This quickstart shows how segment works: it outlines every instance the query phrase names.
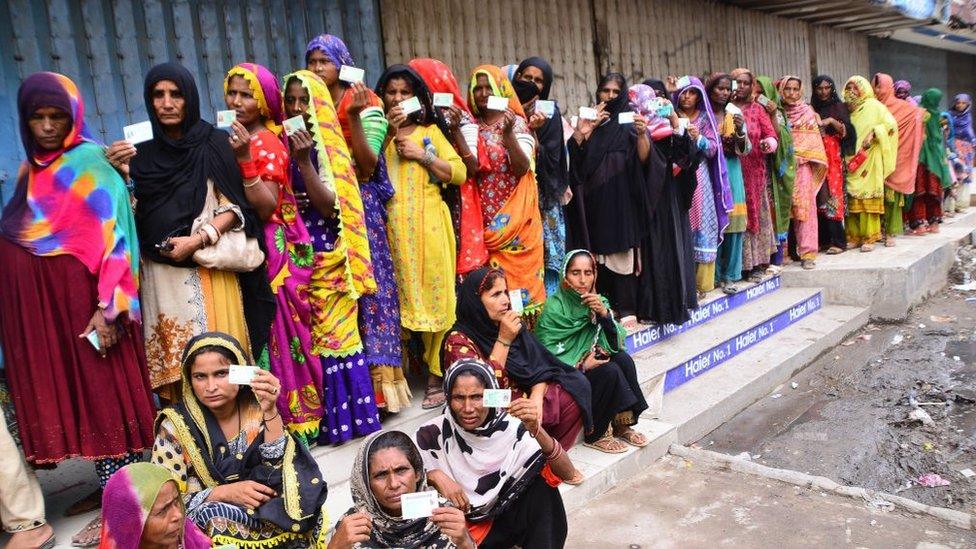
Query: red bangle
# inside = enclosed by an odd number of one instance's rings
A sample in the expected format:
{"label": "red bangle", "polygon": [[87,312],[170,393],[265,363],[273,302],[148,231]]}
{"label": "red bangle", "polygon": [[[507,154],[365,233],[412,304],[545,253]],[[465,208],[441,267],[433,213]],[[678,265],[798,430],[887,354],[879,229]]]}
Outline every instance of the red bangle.
{"label": "red bangle", "polygon": [[239,162],[239,166],[242,174],[243,179],[252,179],[260,176],[258,165],[253,159],[245,162]]}

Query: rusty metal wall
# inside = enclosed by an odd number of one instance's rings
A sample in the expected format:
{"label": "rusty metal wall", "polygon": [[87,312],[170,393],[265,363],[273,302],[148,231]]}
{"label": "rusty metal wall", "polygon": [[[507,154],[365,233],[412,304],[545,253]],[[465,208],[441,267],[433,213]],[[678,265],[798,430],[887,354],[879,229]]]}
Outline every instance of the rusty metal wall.
{"label": "rusty metal wall", "polygon": [[180,61],[195,74],[201,93],[201,107],[204,118],[211,118],[215,110],[222,109],[222,81],[226,70],[240,61],[259,62],[280,76],[304,65],[304,48],[310,37],[327,31],[345,39],[357,64],[366,68],[368,81],[374,82],[384,66],[377,0],[166,0],[3,0],[0,4],[0,136],[0,200],[10,197],[12,179],[23,153],[18,136],[15,94],[21,80],[35,71],[48,70],[64,73],[76,81],[86,102],[87,122],[96,137],[107,142],[121,138],[121,129],[126,124],[147,119],[142,97],[143,77],[151,66],[167,60]]}

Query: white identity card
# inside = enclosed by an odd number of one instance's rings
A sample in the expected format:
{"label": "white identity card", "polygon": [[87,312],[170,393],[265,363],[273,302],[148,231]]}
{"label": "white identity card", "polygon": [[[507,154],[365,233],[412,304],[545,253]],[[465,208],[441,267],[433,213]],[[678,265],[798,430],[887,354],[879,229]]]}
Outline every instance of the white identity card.
{"label": "white identity card", "polygon": [[579,107],[579,118],[582,120],[598,120],[598,113],[596,109],[591,107]]}
{"label": "white identity card", "polygon": [[365,71],[361,68],[346,65],[342,65],[339,74],[339,80],[350,83],[364,82]]}
{"label": "white identity card", "polygon": [[756,102],[765,107],[766,106],[770,103],[770,100],[764,95],[760,95],[756,98]]}
{"label": "white identity card", "polygon": [[689,125],[690,121],[688,118],[679,118],[678,121],[679,129],[683,131],[687,129]]}
{"label": "white identity card", "polygon": [[732,103],[728,103],[725,108],[726,113],[734,115],[741,115],[742,111],[736,106]]}
{"label": "white identity card", "polygon": [[508,98],[500,96],[488,96],[487,108],[490,110],[499,111],[505,111],[508,107],[509,102]]}
{"label": "white identity card", "polygon": [[555,102],[548,100],[537,100],[535,106],[535,110],[550,119],[555,113]]}
{"label": "white identity card", "polygon": [[430,517],[435,509],[438,507],[438,497],[436,491],[425,491],[403,494],[400,498],[402,519],[407,520],[411,520]]}
{"label": "white identity card", "polygon": [[454,96],[450,93],[437,92],[433,94],[433,106],[438,107],[449,107],[453,105]]}
{"label": "white identity card", "polygon": [[691,85],[691,81],[689,76],[683,76],[677,80],[676,86],[679,90],[687,87]]}
{"label": "white identity card", "polygon": [[144,142],[149,141],[153,139],[153,133],[152,126],[150,121],[141,122],[123,127],[124,139],[133,145]]}
{"label": "white identity card", "polygon": [[97,330],[93,330],[87,334],[86,338],[94,348],[96,351],[101,352],[101,346]]}
{"label": "white identity card", "polygon": [[511,310],[517,313],[522,313],[524,309],[524,303],[522,297],[521,290],[516,289],[509,291],[510,302]]}
{"label": "white identity card", "polygon": [[737,91],[738,87],[738,83],[736,80],[732,80],[731,83],[731,91]]}
{"label": "white identity card", "polygon": [[222,110],[216,112],[216,127],[222,129],[230,128],[232,124],[236,119],[236,110]]}
{"label": "white identity card", "polygon": [[618,113],[618,124],[633,124],[635,119],[635,113],[631,111],[627,111]]}
{"label": "white identity card", "polygon": [[506,408],[510,407],[511,401],[511,390],[507,389],[485,389],[483,395],[483,407],[488,408]]}
{"label": "white identity card", "polygon": [[403,115],[409,115],[422,109],[422,106],[419,97],[413,96],[401,102],[399,105],[402,109]]}
{"label": "white identity card", "polygon": [[228,382],[232,384],[241,385],[250,385],[256,377],[258,366],[242,365],[230,365],[228,375]]}
{"label": "white identity card", "polygon": [[306,128],[304,117],[300,115],[286,119],[282,122],[286,135],[290,136],[301,130]]}

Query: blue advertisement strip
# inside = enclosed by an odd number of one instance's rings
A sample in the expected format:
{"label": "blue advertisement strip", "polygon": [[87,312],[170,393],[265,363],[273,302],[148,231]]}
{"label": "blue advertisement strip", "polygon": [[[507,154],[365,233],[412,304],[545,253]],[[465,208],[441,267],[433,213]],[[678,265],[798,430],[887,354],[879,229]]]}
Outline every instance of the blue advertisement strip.
{"label": "blue advertisement strip", "polygon": [[692,312],[690,319],[681,325],[670,324],[649,326],[626,337],[626,350],[632,355],[667,339],[724,314],[738,307],[755,300],[780,288],[781,281],[779,276],[775,276],[756,285],[731,295],[724,295]]}
{"label": "blue advertisement strip", "polygon": [[780,313],[774,317],[743,332],[738,335],[703,352],[666,372],[664,392],[670,391],[726,361],[731,359],[740,353],[820,309],[823,302],[822,294],[818,293],[808,299]]}

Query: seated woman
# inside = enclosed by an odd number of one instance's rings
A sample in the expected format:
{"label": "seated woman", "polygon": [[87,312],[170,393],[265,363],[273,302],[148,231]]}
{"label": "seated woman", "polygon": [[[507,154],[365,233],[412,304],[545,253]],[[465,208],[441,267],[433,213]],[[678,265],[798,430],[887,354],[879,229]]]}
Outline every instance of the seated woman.
{"label": "seated woman", "polygon": [[99,549],[125,549],[143,547],[174,549],[202,549],[211,547],[211,542],[185,514],[185,510],[178,486],[170,471],[158,465],[143,462],[128,465],[114,473],[105,486],[102,498],[103,522]]}
{"label": "seated woman", "polygon": [[181,403],[165,408],[157,419],[157,435],[150,461],[167,468],[177,480],[190,518],[218,544],[260,545],[263,549],[304,543],[324,544],[323,509],[327,488],[318,467],[308,450],[291,435],[285,433],[280,415],[274,405],[280,391],[280,381],[268,371],[258,370],[249,385],[232,384],[228,377],[230,364],[250,364],[239,342],[226,333],[206,332],[191,339],[183,353],[182,392],[186,397]]}
{"label": "seated woman", "polygon": [[[561,362],[547,350],[531,332],[524,330],[518,313],[512,310],[504,274],[498,269],[481,268],[471,273],[460,286],[458,293],[457,321],[445,340],[442,363],[450,365],[461,359],[475,359],[487,362],[494,370],[500,386],[506,388],[510,386],[527,394],[542,418],[542,426],[567,449],[574,444],[582,423],[589,431],[592,427],[590,410],[591,394],[590,384],[581,372]],[[580,475],[574,482],[583,480]]]}
{"label": "seated woman", "polygon": [[583,371],[592,388],[594,429],[584,437],[586,446],[608,453],[621,453],[627,449],[615,437],[637,447],[647,446],[648,440],[642,434],[632,429],[638,418],[648,407],[637,378],[636,367],[632,358],[627,354],[623,344],[626,332],[613,318],[607,299],[595,291],[597,274],[597,263],[592,254],[585,250],[575,250],[568,253],[563,264],[561,284],[557,292],[548,299],[535,331],[540,341],[561,361]]}
{"label": "seated woman", "polygon": [[443,505],[435,509],[429,518],[403,519],[400,499],[404,494],[428,491],[427,479],[420,451],[408,435],[399,431],[384,431],[368,436],[360,446],[352,471],[350,483],[354,506],[336,522],[333,536],[328,545],[328,549],[373,548],[475,549],[476,545],[468,532],[463,511],[455,507]]}
{"label": "seated woman", "polygon": [[495,372],[484,361],[468,359],[453,364],[445,375],[444,382],[448,405],[443,414],[419,428],[416,437],[431,483],[456,506],[465,510],[471,534],[481,549],[518,547],[537,548],[563,547],[567,533],[565,509],[557,486],[561,480],[571,479],[577,471],[562,446],[541,425],[537,409],[530,400],[521,397],[513,401],[508,409],[483,407],[485,389],[499,389]]}

